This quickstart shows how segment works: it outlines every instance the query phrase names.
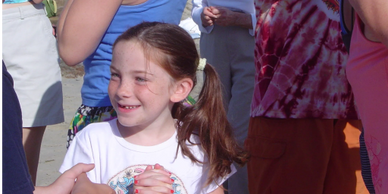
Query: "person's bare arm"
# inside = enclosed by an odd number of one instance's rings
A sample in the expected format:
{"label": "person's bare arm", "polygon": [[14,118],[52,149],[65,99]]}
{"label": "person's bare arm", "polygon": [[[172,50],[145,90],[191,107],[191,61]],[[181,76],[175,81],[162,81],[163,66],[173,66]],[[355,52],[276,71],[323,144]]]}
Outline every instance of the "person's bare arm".
{"label": "person's bare arm", "polygon": [[93,183],[90,181],[85,173],[84,173],[79,176],[78,177],[76,182],[71,192],[73,194],[115,194],[115,191],[106,184],[99,184]]}
{"label": "person's bare arm", "polygon": [[388,0],[349,0],[349,1],[365,25],[365,34],[368,39],[368,35],[371,36],[378,41],[382,42],[388,48],[388,27],[387,23],[388,13]]}
{"label": "person's bare arm", "polygon": [[219,187],[210,193],[208,194],[224,194],[224,190],[220,187]]}
{"label": "person's bare arm", "polygon": [[51,185],[47,186],[39,186],[35,187],[34,194],[70,194],[68,193],[77,194],[115,194],[114,190],[109,187],[108,185],[104,184],[96,184],[91,182],[87,177],[86,173],[94,168],[94,164],[85,164],[79,163],[70,169],[66,171],[55,180]]}
{"label": "person's bare arm", "polygon": [[68,0],[58,22],[58,32],[57,30],[59,52],[60,56],[67,65],[73,66],[83,61],[88,56],[94,52],[100,42],[102,37],[107,29],[117,10],[121,4],[122,0]]}
{"label": "person's bare arm", "polygon": [[215,16],[216,17],[214,20],[215,24],[222,26],[239,26],[244,28],[251,29],[253,28],[252,23],[252,18],[250,14],[240,12],[236,12],[232,11],[227,8],[223,7],[211,7],[212,12]]}

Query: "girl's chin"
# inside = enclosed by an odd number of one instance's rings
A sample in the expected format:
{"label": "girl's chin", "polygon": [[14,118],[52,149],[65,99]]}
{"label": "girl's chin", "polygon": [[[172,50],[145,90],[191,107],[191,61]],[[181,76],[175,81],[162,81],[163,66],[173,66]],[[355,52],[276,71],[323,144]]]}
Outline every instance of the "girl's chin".
{"label": "girl's chin", "polygon": [[132,121],[127,118],[120,118],[119,116],[117,117],[118,121],[118,125],[122,127],[135,127],[139,125],[139,122],[135,121]]}

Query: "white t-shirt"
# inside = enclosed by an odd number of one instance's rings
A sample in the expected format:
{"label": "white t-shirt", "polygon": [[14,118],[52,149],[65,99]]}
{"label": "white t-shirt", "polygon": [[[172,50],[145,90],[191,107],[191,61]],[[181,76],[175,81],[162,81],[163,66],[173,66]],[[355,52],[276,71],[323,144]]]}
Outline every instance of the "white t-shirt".
{"label": "white t-shirt", "polygon": [[[171,178],[175,180],[173,186],[175,193],[186,194],[204,194],[212,192],[236,171],[232,164],[232,172],[226,177],[222,177],[218,179],[217,183],[215,182],[204,188],[207,176],[209,165],[205,163],[204,165],[194,163],[187,157],[182,155],[180,147],[176,157],[177,143],[176,133],[168,140],[160,144],[153,146],[143,146],[132,144],[125,140],[121,135],[117,126],[117,118],[108,122],[93,123],[89,125],[76,135],[66,154],[63,164],[60,168],[60,172],[62,173],[78,163],[95,163],[95,168],[87,174],[89,179],[95,183],[104,183],[109,185],[119,193],[131,193],[133,188],[134,176],[143,172],[147,165],[151,165],[160,164],[167,170],[172,173]],[[189,145],[194,156],[201,161],[207,161],[207,157],[204,157],[204,151],[198,146]],[[199,137],[193,134],[190,139],[195,143],[199,143]]]}

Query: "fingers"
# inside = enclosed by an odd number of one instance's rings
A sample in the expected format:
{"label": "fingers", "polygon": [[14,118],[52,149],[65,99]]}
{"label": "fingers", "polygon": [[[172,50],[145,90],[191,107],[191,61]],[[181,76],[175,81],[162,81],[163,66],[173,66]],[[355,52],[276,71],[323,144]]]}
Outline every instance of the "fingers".
{"label": "fingers", "polygon": [[215,18],[216,18],[216,17],[211,7],[205,7],[203,11],[203,13],[206,17],[207,16],[212,19]]}
{"label": "fingers", "polygon": [[170,189],[162,187],[151,187],[153,188],[147,187],[135,187],[134,193],[139,194],[137,193],[142,194],[169,194],[174,193],[174,190],[172,189]]}
{"label": "fingers", "polygon": [[154,165],[155,166],[148,165],[143,173],[135,177],[145,178],[153,174],[158,173],[165,175],[169,177],[171,174],[171,173],[165,170],[164,167],[158,164]]}
{"label": "fingers", "polygon": [[158,164],[155,164],[154,167],[154,169],[159,169],[164,170],[164,167]]}
{"label": "fingers", "polygon": [[148,165],[145,170],[145,171],[150,170],[152,170],[153,169],[151,165]]}
{"label": "fingers", "polygon": [[134,184],[140,186],[145,186],[149,187],[157,185],[160,186],[165,186],[170,188],[172,184],[174,181],[175,180],[169,177],[171,176],[167,176],[159,173],[154,173],[152,174],[148,174],[144,176],[140,177],[141,176],[136,176],[134,177],[135,181]]}
{"label": "fingers", "polygon": [[134,183],[135,193],[153,193],[151,194],[160,193],[174,193],[172,185],[174,183],[174,179],[170,179],[171,173],[166,171],[163,166],[159,165],[160,164],[156,164],[153,166],[150,165],[146,167],[145,171],[141,174],[134,177],[135,181]]}
{"label": "fingers", "polygon": [[219,7],[217,7],[211,6],[210,9],[213,15],[215,16],[221,14],[221,10],[220,12],[221,8]]}
{"label": "fingers", "polygon": [[210,7],[205,7],[201,15],[202,25],[205,27],[214,25],[214,21],[213,21],[216,17],[213,13]]}
{"label": "fingers", "polygon": [[217,6],[212,6],[211,9],[212,13],[216,19],[222,17],[228,17],[229,13],[230,15],[232,11],[231,12],[228,8]]}
{"label": "fingers", "polygon": [[[160,182],[171,184],[175,181],[170,178],[170,176],[171,174],[165,171],[157,170],[153,170],[151,171],[146,171],[143,173],[134,177],[135,181],[135,184],[138,183],[138,185],[145,186],[152,186],[153,184],[157,184],[157,183],[152,181],[150,182],[148,181],[153,180]],[[141,183],[141,184],[139,183],[140,181]]]}
{"label": "fingers", "polygon": [[205,20],[202,21],[202,25],[205,27],[214,25],[214,21],[207,16],[205,16]]}
{"label": "fingers", "polygon": [[89,164],[79,163],[63,173],[64,176],[76,179],[80,174],[85,173],[93,169],[95,165],[93,164]]}

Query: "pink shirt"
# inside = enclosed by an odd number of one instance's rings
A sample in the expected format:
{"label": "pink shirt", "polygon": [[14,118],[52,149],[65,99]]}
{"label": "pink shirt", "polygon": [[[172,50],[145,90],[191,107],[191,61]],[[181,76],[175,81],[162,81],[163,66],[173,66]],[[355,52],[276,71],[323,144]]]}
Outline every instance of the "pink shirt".
{"label": "pink shirt", "polygon": [[374,184],[377,193],[388,193],[388,106],[388,48],[381,43],[372,42],[366,39],[363,34],[360,19],[357,17],[353,30],[351,42],[349,59],[346,70],[348,79],[353,89],[357,106],[364,128],[364,136],[371,165],[372,177]]}
{"label": "pink shirt", "polygon": [[273,118],[309,118],[332,119],[359,119],[354,106],[353,94],[345,75],[345,66],[347,59],[347,52],[341,38],[340,29],[339,5],[337,0],[255,0],[256,13],[257,17],[255,58],[256,71],[254,95],[251,110],[251,117],[261,116]]}

